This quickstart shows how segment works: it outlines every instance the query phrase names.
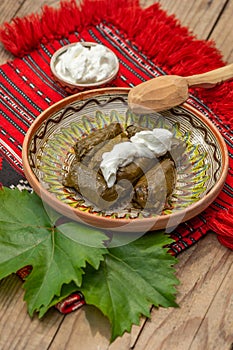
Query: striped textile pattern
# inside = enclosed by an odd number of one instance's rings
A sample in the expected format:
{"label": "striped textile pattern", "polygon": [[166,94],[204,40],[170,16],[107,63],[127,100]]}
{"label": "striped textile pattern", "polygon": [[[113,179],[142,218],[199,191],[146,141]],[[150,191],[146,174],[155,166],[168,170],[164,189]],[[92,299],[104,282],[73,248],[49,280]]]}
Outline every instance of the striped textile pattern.
{"label": "striped textile pattern", "polygon": [[[221,56],[211,44],[197,40],[190,34],[186,28],[182,28],[173,16],[169,16],[155,4],[145,10],[141,9],[137,0],[128,0],[126,5],[125,0],[103,0],[94,2],[90,0],[84,0],[82,7],[78,8],[74,0],[62,1],[59,10],[45,7],[41,17],[32,15],[22,21],[18,19],[10,25],[0,30],[0,37],[6,48],[19,57],[0,66],[0,185],[30,190],[23,172],[21,155],[23,139],[30,125],[41,112],[56,102],[67,96],[66,92],[54,82],[49,65],[52,54],[58,49],[66,44],[78,41],[93,41],[104,44],[114,51],[120,60],[120,70],[115,80],[111,82],[108,86],[132,87],[142,82],[165,73],[169,74],[188,75],[200,73],[224,65]],[[211,230],[217,233],[219,241],[223,244],[233,249],[233,210],[232,206],[233,186],[233,142],[232,130],[233,118],[232,114],[233,84],[229,82],[209,91],[193,91],[188,101],[208,117],[217,127],[225,139],[229,152],[229,173],[223,190],[211,206],[200,215],[180,225],[170,233],[175,242],[170,245],[170,254],[177,255],[197,242]],[[84,296],[80,293],[76,292],[55,306],[61,313],[68,313],[75,310],[85,304]],[[30,272],[32,267],[26,266],[17,273],[23,280]],[[23,41],[24,31],[27,31],[27,40]]]}
{"label": "striped textile pattern", "polygon": [[[100,23],[88,29],[84,29],[81,33],[76,32],[60,40],[56,40],[45,45],[41,44],[39,49],[21,58],[16,59],[3,65],[0,69],[0,97],[1,103],[0,128],[0,152],[7,166],[3,167],[0,173],[0,180],[3,185],[9,185],[7,174],[10,166],[14,170],[16,182],[23,176],[23,172],[21,156],[23,138],[34,119],[44,110],[54,103],[67,96],[66,92],[54,82],[50,70],[49,64],[52,54],[58,49],[66,44],[78,41],[93,41],[104,44],[114,51],[120,60],[120,69],[117,77],[109,86],[132,87],[151,78],[164,74],[164,71],[139,50],[136,44],[131,42],[115,27],[108,23]],[[177,227],[171,234],[175,241],[170,247],[173,254],[177,254],[194,244],[208,232],[208,227],[206,218],[211,212],[226,208],[232,200],[232,186],[227,182],[220,196],[207,211],[192,220]],[[229,136],[228,127],[220,123],[219,119],[211,110],[195,97],[191,96],[188,102],[203,111],[218,127],[224,136],[228,146],[232,149],[232,140]],[[232,176],[232,169],[228,176]]]}

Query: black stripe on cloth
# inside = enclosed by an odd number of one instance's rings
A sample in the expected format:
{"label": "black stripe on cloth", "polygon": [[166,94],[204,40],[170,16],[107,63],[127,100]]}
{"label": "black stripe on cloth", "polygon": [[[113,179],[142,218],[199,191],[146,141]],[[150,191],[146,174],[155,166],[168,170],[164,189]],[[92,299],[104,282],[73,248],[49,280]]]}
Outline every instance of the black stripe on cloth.
{"label": "black stripe on cloth", "polygon": [[[50,52],[48,48],[47,48],[43,45],[41,45],[41,48],[44,53],[48,56],[49,60],[48,62],[45,57],[42,54],[40,50],[38,50],[38,53],[43,60],[44,62],[48,64],[49,67],[50,63],[50,60],[53,54],[56,50],[50,43],[50,47],[52,52]],[[55,82],[50,76],[46,74],[45,76],[48,81],[51,85],[54,91],[55,91],[61,95],[62,97],[66,97],[67,95],[67,94],[63,88],[62,88],[57,84]],[[40,70],[43,75],[43,70],[40,69]],[[35,64],[37,63],[33,60]],[[49,84],[47,85],[50,86]]]}
{"label": "black stripe on cloth", "polygon": [[232,198],[233,198],[233,192],[232,194],[233,188],[231,188],[228,184],[228,186],[227,188],[227,184],[225,184],[222,190],[222,192],[226,194],[228,196]]}
{"label": "black stripe on cloth", "polygon": [[[30,78],[28,78],[24,72],[22,76],[21,73],[22,72],[18,69],[16,69],[16,72],[21,80],[30,87],[31,90],[43,100],[43,102],[46,102],[48,106],[50,105],[52,101],[44,94],[46,93],[42,91],[36,86],[35,82],[32,83]],[[31,65],[27,64],[27,60],[24,58],[22,58],[22,62],[23,61],[25,65],[29,66],[30,70],[32,71],[38,76],[36,73],[36,72]],[[44,79],[40,79],[43,81],[44,83]],[[28,72],[30,75],[30,71]],[[26,57],[29,58],[29,56]]]}
{"label": "black stripe on cloth", "polygon": [[[58,93],[61,97],[66,97],[67,95],[65,91],[56,84],[54,80],[49,77],[41,68],[37,63],[32,57],[32,56],[28,55],[26,60],[24,57],[23,59],[24,63],[37,75],[42,82],[54,91]],[[54,101],[52,101],[46,97],[45,100],[48,104],[52,104],[50,103]],[[49,66],[49,62],[46,62],[46,61],[40,53],[40,57],[42,57],[45,63]]]}
{"label": "black stripe on cloth", "polygon": [[189,246],[189,245],[184,239],[180,239],[179,242],[180,243],[186,248],[190,247]]}
{"label": "black stripe on cloth", "polygon": [[196,243],[197,241],[198,240],[194,239],[194,237],[189,237],[189,239],[190,239],[192,243]]}
{"label": "black stripe on cloth", "polygon": [[[228,135],[224,135],[223,133],[222,137],[223,136],[226,143],[230,148],[233,148],[233,142],[231,142],[227,136]],[[232,156],[232,153],[230,153],[230,156]]]}
{"label": "black stripe on cloth", "polygon": [[3,71],[0,67],[0,74],[12,87],[14,89],[31,105],[32,105],[34,109],[38,111],[40,114],[42,111],[42,110],[39,106],[35,104],[35,102],[30,99],[23,91],[23,90],[18,87],[18,86],[14,84],[14,82],[10,79],[8,77]]}
{"label": "black stripe on cloth", "polygon": [[[197,104],[202,106],[204,108],[203,112],[206,116],[206,114],[205,110],[208,111],[207,116],[215,125],[221,132],[224,131],[222,134],[224,134],[225,130],[231,131],[229,132],[232,133],[232,131],[228,125],[223,124],[223,123],[220,117],[216,114],[206,105],[200,100],[198,98],[191,94],[190,96],[193,100],[197,102]],[[214,118],[219,122],[217,123],[212,119]],[[213,117],[211,118],[210,119],[210,114]]]}
{"label": "black stripe on cloth", "polygon": [[[117,35],[115,28],[111,29],[108,25],[103,25],[102,23],[96,26],[97,31],[111,44],[117,49],[121,48],[121,54],[128,60],[132,63],[146,75],[150,78],[161,75],[164,75],[166,73],[162,69],[157,66],[150,60],[145,55],[144,56],[134,44],[134,47],[128,39],[126,43],[126,40],[121,36]],[[146,63],[143,62],[144,59]]]}
{"label": "black stripe on cloth", "polygon": [[9,134],[9,132],[2,128],[1,127],[0,131],[2,135],[6,138],[8,138],[21,152],[22,150],[22,145],[19,141],[12,137],[13,136]]}
{"label": "black stripe on cloth", "polygon": [[[2,114],[4,118],[14,126],[17,130],[21,132],[22,135],[25,135],[26,133],[26,131],[21,128],[17,123],[16,125],[16,122],[8,116],[5,112],[1,111]],[[16,116],[18,117],[17,113]]]}
{"label": "black stripe on cloth", "polygon": [[[142,81],[144,81],[146,80],[142,77],[130,67],[125,62],[120,59],[119,60],[121,65],[125,67],[129,72],[138,78]],[[92,30],[89,30],[88,32],[94,40],[100,44],[104,44],[103,43],[99,38],[98,39]],[[131,83],[127,83],[128,86],[132,87],[135,86]],[[118,52],[122,52],[119,50],[119,46],[116,46]],[[125,83],[126,83],[126,80],[124,79],[121,80]],[[106,39],[105,35],[101,35],[104,36],[102,37]],[[124,56],[127,58],[128,58],[128,56]],[[81,40],[82,42],[82,38],[80,38]],[[120,78],[122,77],[120,76],[119,76]],[[112,45],[112,42],[111,43]]]}
{"label": "black stripe on cloth", "polygon": [[[45,45],[41,44],[40,45],[40,46],[42,50],[49,58],[50,60],[53,54],[48,50],[48,49]],[[47,63],[46,59],[45,62]]]}
{"label": "black stripe on cloth", "polygon": [[[51,44],[53,43],[50,43],[48,44],[51,50],[51,51],[46,47],[42,44],[40,46],[42,50],[48,57],[49,61],[48,62],[44,56],[43,56],[41,51],[39,50],[38,49],[38,53],[43,60],[43,61],[49,65],[50,65],[50,60],[53,54],[57,49]],[[65,90],[61,87],[48,75],[46,75],[48,82],[50,82],[53,90],[54,91],[61,95],[62,98],[67,97],[68,94],[67,94]],[[40,71],[43,73],[43,70]],[[49,84],[47,85],[50,86]]]}
{"label": "black stripe on cloth", "polygon": [[59,41],[62,46],[64,46],[70,43],[71,42],[67,39],[69,38],[62,38],[64,39],[60,39]]}
{"label": "black stripe on cloth", "polygon": [[[121,48],[120,46],[116,44],[112,41],[108,40],[121,54],[123,56],[129,61],[135,65],[136,65],[137,60],[132,60]],[[121,64],[129,71],[135,76],[141,80],[141,81],[145,81],[146,79],[142,77],[141,76],[140,74],[127,65],[127,63],[120,59],[119,59]],[[89,32],[92,37],[99,43],[102,44],[102,42],[94,33],[92,29],[90,29]],[[146,71],[145,74],[150,78],[154,77],[154,75],[150,74]],[[106,40],[107,38],[103,33],[101,30],[100,33]],[[138,68],[142,71],[145,71],[139,66]],[[137,65],[138,67],[138,64]]]}
{"label": "black stripe on cloth", "polygon": [[[29,128],[31,124],[32,123],[30,123],[22,118],[21,114],[18,113],[12,106],[8,104],[3,100],[2,103],[6,108],[8,110],[12,113],[10,114],[16,117],[16,119],[17,119],[27,127],[25,128]],[[20,131],[23,132],[23,129],[20,128],[19,125],[16,124],[15,121],[14,121],[2,111],[2,112],[4,115],[6,120],[7,120],[13,125]]]}
{"label": "black stripe on cloth", "polygon": [[191,93],[187,101],[189,104],[193,106],[199,111],[206,117],[211,120],[214,125],[220,130],[222,121],[216,116],[212,110],[207,107],[203,102],[193,95]]}
{"label": "black stripe on cloth", "polygon": [[[226,207],[229,207],[229,203],[230,202],[221,200],[221,202],[225,203],[223,204],[218,203],[220,202],[220,198],[218,201],[214,201],[211,205],[211,206],[215,206],[217,209],[221,209],[222,210],[226,209]],[[226,206],[223,205],[226,204]]]}
{"label": "black stripe on cloth", "polygon": [[199,219],[205,224],[206,224],[206,220],[205,216],[201,215],[203,214],[201,212],[198,216]]}
{"label": "black stripe on cloth", "polygon": [[1,96],[3,100],[5,100],[11,105],[19,112],[20,116],[26,120],[31,124],[34,120],[35,119],[35,115],[28,109],[27,110],[26,108],[27,112],[23,109],[25,109],[25,105],[14,95],[13,95],[11,91],[7,89],[4,85],[0,83],[0,86],[2,90],[0,90],[0,98]]}
{"label": "black stripe on cloth", "polygon": [[[233,188],[230,186],[228,185],[230,184],[225,183],[224,188],[228,189],[229,191],[233,192]],[[233,194],[232,192],[231,197]]]}

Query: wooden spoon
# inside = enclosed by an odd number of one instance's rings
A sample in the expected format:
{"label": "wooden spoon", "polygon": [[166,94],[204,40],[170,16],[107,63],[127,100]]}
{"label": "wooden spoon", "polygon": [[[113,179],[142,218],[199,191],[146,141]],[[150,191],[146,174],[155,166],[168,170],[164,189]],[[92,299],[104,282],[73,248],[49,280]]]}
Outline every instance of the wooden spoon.
{"label": "wooden spoon", "polygon": [[188,87],[194,87],[211,88],[223,82],[233,78],[233,64],[225,66],[202,74],[184,77],[175,75],[168,75],[157,77],[142,83],[131,89],[128,96],[128,103],[130,108],[135,112],[142,113],[149,113],[152,111],[156,111],[156,112],[168,109],[181,104],[186,101],[189,95]]}

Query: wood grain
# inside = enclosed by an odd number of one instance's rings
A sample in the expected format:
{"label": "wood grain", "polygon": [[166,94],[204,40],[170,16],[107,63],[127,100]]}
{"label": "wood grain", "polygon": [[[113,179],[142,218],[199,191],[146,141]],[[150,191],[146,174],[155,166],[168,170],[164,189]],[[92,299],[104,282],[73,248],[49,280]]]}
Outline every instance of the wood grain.
{"label": "wood grain", "polygon": [[54,309],[51,309],[41,321],[36,315],[32,320],[28,315],[25,302],[23,300],[24,293],[21,280],[16,276],[12,275],[2,281],[0,287],[0,350],[28,349],[32,350],[47,349],[64,317]]}
{"label": "wood grain", "polygon": [[77,350],[77,344],[79,344],[81,350],[99,350],[97,349],[106,350],[127,350],[134,346],[142,328],[147,319],[142,318],[140,326],[133,326],[131,333],[126,333],[121,337],[117,338],[111,345],[110,342],[111,331],[109,322],[103,314],[97,309],[91,306],[86,305],[81,309],[76,312],[66,316],[66,317],[63,321],[58,333],[56,335],[50,348],[50,350],[67,350],[65,349],[73,350]]}
{"label": "wood grain", "polygon": [[[16,276],[12,275],[0,282],[0,350],[36,350],[40,349],[61,350],[128,350],[133,348],[137,350],[204,350],[232,350],[233,338],[233,285],[232,281],[233,273],[233,255],[231,251],[220,245],[214,234],[210,234],[187,251],[179,255],[179,263],[176,267],[177,275],[181,282],[178,288],[177,300],[180,308],[158,309],[153,309],[150,320],[142,319],[140,327],[134,326],[130,334],[127,333],[109,345],[110,327],[105,317],[97,310],[90,306],[85,306],[79,310],[66,316],[60,314],[54,309],[50,310],[42,320],[38,320],[37,315],[32,319],[28,316],[23,298],[24,293],[21,282]],[[213,39],[227,61],[233,61],[232,26],[233,0],[159,0],[161,6],[170,14],[175,14],[182,25],[189,26],[190,30],[200,39]],[[1,16],[0,23],[8,21],[15,16],[23,16],[33,12],[40,12],[43,4],[58,6],[59,0],[38,1],[24,0],[11,1],[3,0],[0,5]],[[0,46],[0,65],[13,57]],[[141,0],[142,6],[147,6],[154,2],[153,0]]]}
{"label": "wood grain", "polygon": [[189,28],[191,32],[199,39],[207,39],[215,43],[216,48],[221,52],[224,60],[229,63],[233,62],[233,49],[232,40],[233,24],[232,20],[233,6],[233,0],[198,0],[194,1],[184,0],[178,0],[174,1],[166,0],[160,0],[159,3],[161,4],[162,8],[166,10],[168,14],[174,14],[179,20],[181,24]]}
{"label": "wood grain", "polygon": [[[222,282],[209,307],[204,317],[190,346],[190,350],[199,350],[202,346],[206,348],[215,349],[230,350],[230,344],[233,344],[233,320],[232,316],[233,306],[233,285],[232,281],[233,271],[232,256],[232,252],[230,252],[226,263],[229,267],[229,269],[224,277]],[[218,312],[219,309],[222,312]]]}
{"label": "wood grain", "polygon": [[230,63],[233,62],[233,43],[232,39],[233,35],[233,23],[232,19],[233,9],[233,1],[231,0],[229,1],[228,1],[224,11],[223,12],[217,24],[213,29],[212,34],[211,32],[210,38],[214,40],[215,41],[218,48],[223,54],[225,60]]}
{"label": "wood grain", "polygon": [[[176,350],[185,349],[189,349],[194,339],[197,342],[196,334],[202,329],[202,325],[207,318],[206,314],[211,305],[216,294],[225,278],[228,274],[233,262],[233,256],[230,251],[219,245],[214,243],[215,237],[211,236],[205,237],[205,242],[201,242],[202,247],[199,250],[199,244],[182,254],[182,258],[177,267],[177,276],[181,282],[178,290],[177,301],[179,305],[179,309],[170,308],[166,309],[153,310],[151,320],[147,322],[135,347],[136,350],[163,350],[171,349]],[[211,349],[210,344],[212,337],[220,337],[221,330],[217,328],[215,318],[208,318],[209,330],[206,349]],[[232,338],[229,332],[229,337],[227,345],[231,344]],[[228,306],[233,312],[232,305],[227,303]],[[199,342],[199,350],[203,344]],[[227,285],[232,291],[232,286]],[[212,335],[212,329],[214,330]]]}
{"label": "wood grain", "polygon": [[160,0],[159,2],[164,10],[165,9],[169,14],[175,14],[178,19],[182,25],[187,27],[200,39],[207,39],[218,18],[219,14],[224,7],[227,0],[198,0],[194,1],[186,0],[178,0],[174,1],[166,0]]}
{"label": "wood grain", "polygon": [[4,22],[10,22],[13,17],[17,16],[19,10],[25,0],[12,1],[6,0],[2,0],[0,4],[0,11],[1,15],[0,20],[0,24],[2,24]]}

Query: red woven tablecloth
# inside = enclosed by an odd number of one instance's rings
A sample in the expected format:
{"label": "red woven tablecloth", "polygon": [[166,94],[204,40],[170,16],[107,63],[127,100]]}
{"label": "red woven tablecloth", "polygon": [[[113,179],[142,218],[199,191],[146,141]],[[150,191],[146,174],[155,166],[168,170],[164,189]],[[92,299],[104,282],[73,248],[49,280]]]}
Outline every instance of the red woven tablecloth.
{"label": "red woven tablecloth", "polygon": [[[49,65],[52,54],[59,48],[66,44],[82,40],[102,43],[114,51],[120,60],[120,69],[116,79],[108,86],[132,87],[144,81],[162,74],[175,74],[185,76],[199,73],[219,67],[224,64],[220,54],[215,48],[213,43],[198,40],[173,17],[168,15],[156,4],[142,11],[137,0],[104,0],[100,1],[86,0],[80,8],[74,1],[62,2],[59,10],[45,6],[41,15],[32,15],[22,19],[15,18],[10,24],[5,24],[0,31],[0,37],[6,48],[18,57],[8,62],[0,67],[0,98],[1,102],[0,123],[0,183],[5,186],[18,185],[22,187],[26,185],[22,165],[21,154],[23,138],[29,127],[35,118],[44,110],[56,102],[67,96],[66,92],[54,82],[50,70]],[[177,241],[170,246],[172,254],[178,254],[195,243],[209,231],[213,230],[218,234],[219,242],[233,249],[232,206],[233,162],[232,135],[233,115],[233,82],[228,82],[210,90],[193,90],[188,102],[203,112],[218,128],[225,140],[229,150],[230,162],[229,173],[224,187],[220,195],[209,208],[200,215],[189,221],[178,226],[170,235]],[[80,298],[78,294],[70,298],[70,305],[80,306]],[[63,311],[70,311],[70,307],[66,308],[63,303]]]}

